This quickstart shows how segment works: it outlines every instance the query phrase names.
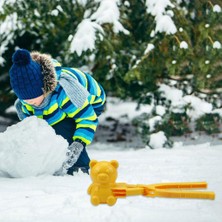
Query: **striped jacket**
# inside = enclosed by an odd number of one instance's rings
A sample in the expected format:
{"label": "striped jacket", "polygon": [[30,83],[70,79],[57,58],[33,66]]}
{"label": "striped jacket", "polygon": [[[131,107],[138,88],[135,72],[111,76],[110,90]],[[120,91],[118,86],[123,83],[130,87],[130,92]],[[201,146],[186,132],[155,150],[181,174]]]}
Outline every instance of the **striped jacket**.
{"label": "striped jacket", "polygon": [[[103,106],[106,98],[105,93],[103,89],[92,76],[79,70],[80,69],[63,67],[58,63],[54,62],[55,67],[56,71],[57,84],[55,88],[48,97],[50,97],[49,101],[46,106],[42,107],[35,107],[26,103],[25,101],[21,100],[20,103],[20,107],[22,111],[23,116],[22,118],[33,115],[45,120],[52,126],[66,118],[74,118],[76,125],[76,129],[73,135],[73,140],[79,139],[88,145],[92,142],[98,123],[98,118],[96,114],[96,110],[100,110]],[[84,102],[81,107],[79,107],[73,103],[64,87],[60,83],[59,79],[61,74],[66,75],[75,79],[75,81],[87,90],[88,96]],[[16,106],[18,111],[18,104],[17,106]]]}

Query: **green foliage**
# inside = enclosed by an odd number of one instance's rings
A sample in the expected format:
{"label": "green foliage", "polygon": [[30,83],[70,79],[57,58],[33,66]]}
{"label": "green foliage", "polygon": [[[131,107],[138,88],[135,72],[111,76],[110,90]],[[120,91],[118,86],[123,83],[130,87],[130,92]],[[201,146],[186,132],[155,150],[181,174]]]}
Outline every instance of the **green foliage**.
{"label": "green foliage", "polygon": [[196,121],[196,130],[199,131],[203,131],[208,134],[212,134],[219,133],[220,131],[220,125],[221,119],[219,115],[218,114],[214,114],[210,113],[211,114],[206,114],[204,115]]}
{"label": "green foliage", "polygon": [[181,136],[188,133],[192,133],[191,132],[189,124],[190,120],[186,113],[172,113],[174,112],[170,113],[169,117],[165,118],[162,125],[161,124],[160,130],[164,131],[168,137],[175,136]]}
{"label": "green foliage", "polygon": [[[155,132],[162,129],[168,136],[179,135],[190,132],[189,125],[189,119],[186,114],[186,106],[183,113],[172,112],[171,103],[159,93],[158,86],[162,83],[170,84],[171,79],[176,81],[175,86],[182,90],[185,96],[193,93],[198,96],[202,93],[207,94],[208,101],[217,107],[221,107],[221,103],[217,102],[222,98],[222,48],[218,46],[222,43],[222,12],[215,12],[213,7],[217,4],[222,7],[220,0],[207,1],[203,0],[198,1],[184,0],[171,0],[175,7],[167,7],[163,15],[170,15],[178,31],[174,33],[156,32],[157,18],[146,10],[146,0],[120,0],[118,6],[120,14],[119,21],[130,34],[114,31],[112,22],[106,22],[101,25],[103,32],[96,31],[95,49],[83,51],[81,55],[70,51],[71,40],[77,31],[77,27],[85,18],[89,18],[98,8],[101,2],[90,0],[83,1],[77,0],[42,1],[18,0],[13,2],[6,1],[0,13],[0,26],[10,15],[17,14],[17,26],[12,30],[10,40],[4,33],[0,33],[0,40],[7,49],[3,55],[6,61],[0,72],[0,101],[2,105],[0,109],[0,115],[5,114],[5,109],[11,105],[15,99],[10,90],[9,79],[7,73],[11,65],[11,55],[17,47],[35,50],[50,54],[65,66],[81,67],[85,66],[104,87],[108,94],[124,98],[131,98],[139,103],[162,105],[166,108],[166,113],[159,124],[155,128]],[[147,120],[156,114],[143,117],[138,125],[142,130],[142,134],[147,135],[151,133]],[[199,119],[197,129],[201,129],[201,122],[205,119]],[[147,50],[148,43],[153,49]]]}

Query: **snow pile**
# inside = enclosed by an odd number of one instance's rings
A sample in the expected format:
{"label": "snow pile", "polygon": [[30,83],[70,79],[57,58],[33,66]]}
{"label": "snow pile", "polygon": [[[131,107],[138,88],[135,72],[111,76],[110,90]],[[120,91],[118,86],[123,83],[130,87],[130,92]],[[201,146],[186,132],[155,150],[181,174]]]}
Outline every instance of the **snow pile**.
{"label": "snow pile", "polygon": [[165,144],[167,141],[167,139],[163,131],[159,131],[159,132],[151,134],[150,138],[149,145],[152,149],[161,148],[163,148]]}
{"label": "snow pile", "polygon": [[164,97],[168,100],[171,101],[171,111],[175,112],[176,113],[184,112],[184,106],[190,104],[190,109],[187,109],[187,115],[193,120],[200,118],[202,115],[213,112],[213,105],[197,97],[192,95],[188,96],[183,96],[183,92],[180,90],[174,87],[171,87],[164,84],[160,84],[159,91],[163,93]]}
{"label": "snow pile", "polygon": [[209,103],[204,101],[199,98],[192,96],[185,96],[184,99],[186,102],[191,104],[192,108],[193,109],[188,110],[187,114],[194,120],[200,117],[205,114],[210,113],[212,112],[213,108],[212,104]]}
{"label": "snow pile", "polygon": [[170,87],[170,86],[164,84],[160,84],[159,91],[163,93],[164,97],[168,100],[172,102],[171,104],[171,108],[173,112],[177,112],[179,113],[184,111],[184,109],[183,107],[187,104],[185,100],[184,102],[183,96],[183,92],[180,90],[174,87]]}
{"label": "snow pile", "polygon": [[99,118],[100,118],[100,122],[105,122],[105,120],[109,117],[116,119],[117,119],[120,121],[124,118],[120,118],[126,116],[128,120],[128,121],[132,121],[135,117],[140,115],[144,113],[151,113],[153,108],[153,105],[151,105],[141,104],[139,109],[138,110],[137,105],[135,102],[131,101],[124,102],[121,99],[113,97],[107,97],[106,110]]}
{"label": "snow pile", "polygon": [[[170,182],[196,182],[205,181],[209,184],[207,191],[214,191],[217,199],[213,200],[166,198],[151,198],[140,196],[129,196],[126,198],[119,198],[114,206],[101,205],[94,207],[90,202],[90,197],[87,193],[87,189],[92,182],[89,176],[80,172],[74,176],[55,177],[50,175],[28,178],[11,179],[9,178],[0,178],[0,221],[5,222],[62,222],[60,221],[71,222],[75,221],[82,222],[102,221],[109,222],[170,222],[222,222],[222,216],[221,210],[222,202],[222,166],[221,162],[222,146],[212,146],[208,143],[204,143],[197,145],[183,146],[181,145],[174,149],[155,149],[123,150],[121,147],[113,149],[106,144],[95,144],[90,147],[89,152],[91,159],[102,160],[108,160],[116,159],[119,163],[117,182],[123,182],[131,184],[150,184]],[[102,146],[100,150],[95,150],[99,145]]]}
{"label": "snow pile", "polygon": [[161,32],[165,32],[167,34],[173,34],[177,32],[177,29],[172,19],[171,18],[173,15],[173,13],[167,13],[166,9],[169,7],[174,9],[174,5],[172,4],[170,0],[146,0],[147,13],[148,13],[155,17],[156,24],[155,33]]}
{"label": "snow pile", "polygon": [[49,126],[47,122],[34,116],[25,119],[21,122],[8,128],[4,133],[0,133],[0,176],[13,177],[24,177],[35,176],[43,174],[52,174],[56,172],[61,166],[63,162],[66,158],[66,152],[68,145],[67,141],[62,138],[61,136],[57,136],[53,128]]}

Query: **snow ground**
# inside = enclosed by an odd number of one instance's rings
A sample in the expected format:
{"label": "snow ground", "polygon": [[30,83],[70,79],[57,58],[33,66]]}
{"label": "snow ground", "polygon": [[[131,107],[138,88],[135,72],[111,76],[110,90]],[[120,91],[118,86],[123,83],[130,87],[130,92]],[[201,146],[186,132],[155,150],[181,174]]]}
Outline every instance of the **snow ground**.
{"label": "snow ground", "polygon": [[214,191],[216,195],[215,201],[209,200],[181,199],[147,198],[140,196],[128,197],[125,199],[119,199],[116,204],[112,208],[106,205],[92,206],[90,202],[90,197],[87,193],[87,189],[91,182],[89,176],[82,173],[79,173],[74,176],[57,177],[48,175],[44,175],[37,177],[32,177],[15,179],[5,178],[0,178],[0,221],[8,222],[11,221],[51,221],[55,222],[66,221],[93,221],[133,221],[172,222],[176,221],[185,222],[189,221],[200,222],[222,222],[222,216],[221,208],[222,202],[222,164],[221,160],[222,150],[222,146],[216,146],[212,147],[208,144],[177,147],[173,149],[156,149],[154,150],[146,149],[122,151],[121,148],[115,150],[103,144],[96,143],[88,149],[90,155],[92,159],[103,160],[108,160],[115,159],[119,161],[118,182],[125,182],[134,184],[138,183],[149,184],[163,182],[206,181],[207,181],[209,186],[208,190]]}
{"label": "snow ground", "polygon": [[[80,172],[73,176],[58,177],[47,174],[22,178],[14,178],[0,177],[0,221],[7,222],[27,221],[40,222],[82,221],[87,222],[92,220],[97,221],[145,222],[149,221],[154,222],[185,222],[189,221],[194,222],[222,222],[222,213],[221,209],[222,201],[222,163],[221,159],[222,153],[222,146],[219,139],[214,144],[215,138],[208,142],[203,137],[195,138],[192,141],[187,138],[185,142],[176,142],[173,149],[154,149],[142,148],[142,146],[134,147],[135,141],[135,137],[123,141],[107,143],[105,139],[101,141],[101,136],[97,135],[94,143],[87,148],[91,159],[102,160],[110,160],[115,159],[119,161],[118,177],[117,182],[124,182],[132,184],[149,184],[165,182],[191,182],[206,181],[209,187],[207,190],[216,192],[216,200],[210,200],[182,199],[148,198],[140,196],[128,197],[125,199],[119,199],[116,204],[112,207],[105,205],[93,206],[90,202],[90,197],[87,193],[87,189],[91,182],[90,177]],[[122,124],[127,124],[130,119],[139,113],[134,112],[136,104],[132,103],[119,104],[115,102],[113,106],[108,102],[107,112],[101,117],[101,122],[105,121],[105,117],[111,117],[115,119],[121,119]],[[150,107],[143,107],[142,111],[148,111]],[[14,141],[20,138],[15,132]],[[134,132],[130,132],[128,137],[132,136]],[[106,122],[109,127],[111,122]],[[128,116],[124,115],[127,111]],[[104,127],[99,130],[103,131]],[[41,140],[38,145],[42,144]],[[1,142],[5,142],[4,138]]]}

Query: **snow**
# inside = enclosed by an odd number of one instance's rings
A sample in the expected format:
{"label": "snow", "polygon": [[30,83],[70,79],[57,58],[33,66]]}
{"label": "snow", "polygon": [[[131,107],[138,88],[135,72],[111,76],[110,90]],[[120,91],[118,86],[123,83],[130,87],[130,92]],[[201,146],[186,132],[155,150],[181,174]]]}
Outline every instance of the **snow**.
{"label": "snow", "polygon": [[120,99],[118,99],[114,97],[109,97],[107,98],[106,109],[109,111],[104,113],[103,114],[100,118],[100,122],[105,122],[105,119],[109,117],[116,119],[121,119],[121,117],[127,116],[128,120],[128,121],[133,119],[136,116],[138,116],[142,114],[143,113],[149,113],[152,111],[153,107],[152,105],[144,105],[144,104],[140,106],[140,109],[137,109],[137,105],[135,102],[131,101],[124,102]]}
{"label": "snow", "polygon": [[13,13],[13,14],[7,16],[3,22],[0,21],[0,34],[4,40],[1,42],[0,51],[0,64],[2,67],[5,62],[5,59],[3,58],[3,54],[7,51],[8,47],[7,47],[10,41],[11,42],[12,40],[14,35],[13,32],[17,29],[17,25],[20,25],[17,22],[17,13]]}
{"label": "snow", "polygon": [[150,131],[153,131],[155,129],[155,125],[160,122],[161,122],[162,118],[160,116],[156,116],[154,117],[153,117],[148,120]]}
{"label": "snow", "polygon": [[163,131],[159,131],[159,132],[151,134],[150,137],[149,146],[153,149],[163,148],[165,143],[167,142],[167,139],[164,132]]}
{"label": "snow", "polygon": [[215,41],[213,45],[213,48],[220,49],[222,48],[220,47],[222,47],[220,42],[219,41]]}
{"label": "snow", "polygon": [[34,14],[36,17],[40,17],[41,16],[37,9],[34,9]]}
{"label": "snow", "polygon": [[213,10],[214,12],[219,13],[222,11],[220,6],[216,4],[215,6],[214,4]]}
{"label": "snow", "polygon": [[160,116],[163,116],[166,112],[166,110],[164,106],[158,105],[156,107],[156,114]]}
{"label": "snow", "polygon": [[[129,222],[134,221],[145,222],[149,221],[156,222],[185,222],[189,221],[202,222],[222,222],[222,216],[221,210],[222,200],[222,165],[221,161],[222,149],[222,144],[214,145],[208,142],[196,144],[194,139],[191,145],[185,145],[182,141],[175,143],[172,149],[160,148],[164,138],[163,132],[151,137],[153,142],[160,149],[151,149],[147,148],[139,149],[126,149],[120,145],[95,142],[87,147],[88,152],[91,159],[102,160],[108,160],[116,159],[119,163],[117,182],[125,182],[131,184],[148,184],[170,182],[195,182],[206,181],[210,191],[216,192],[216,197],[215,201],[209,200],[183,199],[149,198],[140,196],[128,197],[125,199],[118,199],[117,203],[112,207],[106,205],[92,206],[90,202],[90,197],[87,193],[87,189],[91,182],[90,177],[86,174],[80,172],[72,176],[67,175],[63,176],[52,176],[52,170],[51,173],[21,178],[10,178],[6,175],[0,177],[0,221],[9,222],[23,222],[28,221],[39,222],[82,221],[86,222],[97,221],[125,221]],[[17,148],[23,141],[23,145],[28,144],[31,154],[34,144],[38,147],[28,161],[32,158],[31,165],[20,165],[19,172],[32,171],[24,168],[33,168],[39,171],[35,165],[35,159],[41,155],[45,157],[46,163],[54,165],[55,158],[61,158],[59,154],[60,150],[64,156],[61,146],[65,146],[64,141],[59,136],[55,136],[52,131],[43,120],[28,118],[22,122],[9,128],[6,132],[0,134],[0,165],[5,161],[1,157],[2,152],[6,155],[5,147],[9,148],[8,152],[8,156],[15,156]],[[129,118],[133,118],[144,111],[148,112],[152,110],[152,106],[141,106],[141,110],[136,110],[136,104],[132,102],[121,103],[121,100],[113,98],[108,98],[107,106],[107,110],[101,117],[100,122],[105,121],[105,117],[112,116],[121,119],[122,116],[127,114]],[[38,167],[43,168],[50,169],[49,164],[46,168],[41,160]],[[9,166],[17,171],[16,166],[17,159],[14,158],[14,166]],[[14,141],[13,150],[7,143],[12,143],[9,141]],[[31,137],[29,133],[35,131],[35,132]],[[58,167],[52,166],[53,170]],[[174,99],[179,94],[176,93]],[[23,158],[23,154],[18,158]],[[26,152],[30,152],[27,148]]]}
{"label": "snow", "polygon": [[[118,182],[126,182],[132,184],[149,184],[165,182],[207,181],[209,186],[208,190],[214,191],[216,195],[215,201],[207,200],[183,199],[149,198],[140,196],[128,197],[125,199],[118,199],[117,203],[112,208],[106,205],[92,206],[90,202],[90,197],[87,193],[87,189],[91,182],[89,176],[81,173],[74,176],[55,177],[46,175],[37,177],[12,179],[8,178],[0,178],[0,193],[1,197],[0,206],[0,221],[9,222],[25,221],[50,222],[50,221],[57,222],[64,221],[68,222],[77,221],[81,222],[102,221],[112,222],[117,221],[125,221],[129,222],[134,221],[145,222],[149,221],[156,222],[185,222],[189,221],[202,222],[222,222],[221,208],[222,200],[222,192],[221,188],[222,178],[222,166],[221,161],[222,149],[221,145],[212,147],[208,143],[204,144],[188,146],[179,146],[173,149],[157,149],[153,150],[147,149],[122,151],[121,148],[117,150],[108,147],[104,144],[95,144],[87,149],[92,159],[103,160],[108,160],[117,159],[120,165],[118,171]],[[100,146],[104,146],[103,151],[96,149]]]}
{"label": "snow", "polygon": [[97,31],[103,33],[103,30],[101,26],[95,22],[93,22],[88,19],[85,19],[78,25],[77,30],[77,31],[72,40],[70,47],[71,52],[76,52],[78,56],[82,56],[81,55],[83,51],[92,50],[95,48],[96,34]]}
{"label": "snow", "polygon": [[180,107],[183,107],[187,104],[186,103],[183,98],[183,95],[181,90],[174,88],[176,87],[171,87],[164,84],[160,84],[160,86],[159,91],[163,93],[164,97],[168,100],[172,101],[172,111],[177,112],[183,112],[183,108],[180,109]]}
{"label": "snow", "polygon": [[[77,28],[77,31],[74,36],[71,42],[70,47],[70,51],[72,52],[76,52],[78,56],[82,56],[81,55],[84,51],[91,50],[95,49],[95,44],[98,37],[99,36],[100,40],[100,41],[104,39],[103,38],[102,34],[105,34],[101,25],[105,23],[108,23],[113,24],[113,31],[116,33],[122,32],[126,35],[128,35],[129,31],[125,29],[121,23],[119,22],[120,16],[120,14],[119,9],[117,4],[119,0],[112,0],[114,1],[106,0],[98,0],[98,2],[100,2],[99,6],[95,12],[91,15],[91,12],[88,10],[85,11],[84,18]],[[101,35],[96,36],[96,35],[97,30],[100,34]]]}
{"label": "snow", "polygon": [[86,6],[88,0],[76,0],[72,0],[75,5],[76,1],[79,2],[77,3],[83,5],[81,6]]}
{"label": "snow", "polygon": [[147,47],[144,52],[144,54],[146,54],[153,50],[155,47],[154,45],[149,43],[147,46]]}
{"label": "snow", "polygon": [[9,114],[10,113],[16,113],[16,109],[14,105],[12,106],[10,106],[10,107],[6,109],[5,113]]}
{"label": "snow", "polygon": [[163,16],[158,16],[156,17],[156,21],[157,25],[156,26],[155,33],[159,32],[162,33],[160,32],[165,32],[167,34],[175,34],[177,31],[177,29],[170,16],[166,15],[161,15]]}
{"label": "snow", "polygon": [[212,104],[209,103],[199,98],[192,95],[186,96],[183,95],[182,91],[174,87],[170,87],[170,86],[164,84],[160,84],[159,91],[163,93],[164,97],[168,100],[172,102],[171,104],[171,108],[173,112],[184,112],[184,106],[190,104],[191,108],[186,110],[189,117],[193,120],[194,120],[200,117],[205,114],[214,112]]}
{"label": "snow", "polygon": [[56,17],[57,15],[58,17],[59,11],[58,9],[57,9],[55,9],[51,11],[51,15]]}
{"label": "snow", "polygon": [[[171,17],[173,17],[173,13],[170,13],[169,9],[167,12],[166,9],[169,7],[174,8],[174,6],[171,2],[170,0],[146,0],[147,13],[148,13],[155,17],[156,24],[155,33],[161,32],[165,32],[167,34],[175,34],[177,31],[177,29]],[[150,35],[152,36],[155,34],[153,33]]]}
{"label": "snow", "polygon": [[209,113],[211,113],[213,109],[212,104],[208,103],[204,101],[199,98],[192,96],[185,96],[184,99],[186,102],[191,104],[192,108],[193,109],[188,110],[188,113],[187,113],[193,120],[198,118],[203,115]]}
{"label": "snow", "polygon": [[183,41],[180,43],[180,48],[184,49],[188,49],[188,45],[187,42]]}
{"label": "snow", "polygon": [[91,19],[96,21],[99,24],[109,23],[113,24],[113,31],[116,33],[122,32],[125,34],[129,34],[129,31],[125,29],[119,21],[120,15],[119,9],[117,5],[118,1],[116,0],[111,1],[109,0],[101,0],[100,5],[96,12],[93,15],[92,13]]}
{"label": "snow", "polygon": [[8,128],[4,133],[0,133],[0,176],[6,176],[18,178],[19,177],[24,177],[35,176],[43,174],[52,174],[56,172],[60,168],[62,164],[66,159],[66,153],[68,145],[67,141],[61,137],[56,135],[52,127],[49,126],[46,121],[45,121],[34,116],[25,119],[25,120]]}

